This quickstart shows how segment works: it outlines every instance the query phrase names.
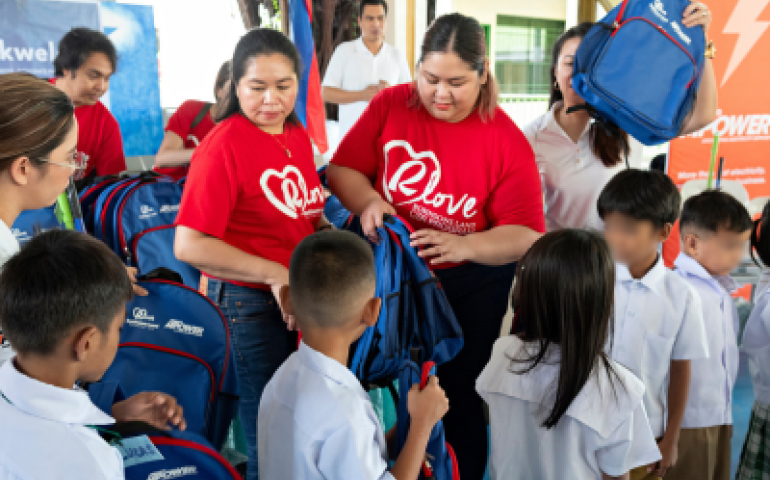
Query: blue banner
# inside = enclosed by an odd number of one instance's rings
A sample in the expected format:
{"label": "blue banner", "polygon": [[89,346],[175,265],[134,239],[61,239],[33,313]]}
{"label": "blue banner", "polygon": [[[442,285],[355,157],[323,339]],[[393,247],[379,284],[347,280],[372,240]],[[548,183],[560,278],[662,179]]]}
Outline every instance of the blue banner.
{"label": "blue banner", "polygon": [[0,74],[18,71],[26,71],[42,78],[54,78],[53,60],[56,56],[59,41],[72,27],[86,27],[98,30],[100,26],[99,17],[99,5],[95,3],[82,3],[28,0],[0,0]]}
{"label": "blue banner", "polygon": [[111,79],[109,93],[109,107],[120,126],[126,156],[155,155],[163,139],[163,124],[160,95],[156,36],[153,9],[149,6],[121,4],[114,2],[101,2],[103,29],[117,49],[119,58],[117,70]]}

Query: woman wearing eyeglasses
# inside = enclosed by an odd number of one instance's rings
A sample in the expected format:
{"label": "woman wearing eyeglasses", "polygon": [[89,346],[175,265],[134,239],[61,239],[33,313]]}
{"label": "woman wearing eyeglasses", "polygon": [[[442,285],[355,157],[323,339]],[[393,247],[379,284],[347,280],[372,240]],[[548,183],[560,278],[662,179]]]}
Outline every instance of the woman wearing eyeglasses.
{"label": "woman wearing eyeglasses", "polygon": [[[78,128],[74,113],[74,107],[67,95],[45,81],[25,73],[0,74],[0,272],[4,263],[20,249],[19,244],[10,228],[23,211],[45,208],[55,203],[58,197],[67,187],[72,176],[84,168],[76,151]],[[12,354],[11,349],[0,340],[0,364]],[[135,285],[135,293],[145,295],[145,290]],[[128,269],[129,277],[135,282],[134,269]]]}

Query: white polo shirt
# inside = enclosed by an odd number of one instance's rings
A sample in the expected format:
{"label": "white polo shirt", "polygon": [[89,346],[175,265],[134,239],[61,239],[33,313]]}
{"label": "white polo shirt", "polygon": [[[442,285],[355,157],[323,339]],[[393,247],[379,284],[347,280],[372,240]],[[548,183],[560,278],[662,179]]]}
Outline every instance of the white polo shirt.
{"label": "white polo shirt", "polygon": [[747,355],[749,362],[749,369],[752,376],[754,393],[756,401],[765,405],[770,405],[770,269],[765,269],[762,274],[762,278],[755,296],[755,305],[744,330],[742,344],[742,349]]}
{"label": "white polo shirt", "polygon": [[388,469],[387,447],[383,432],[368,396],[350,370],[335,360],[315,351],[302,342],[298,351],[292,354],[277,371],[267,385],[262,396],[258,417],[259,478],[274,480],[322,480],[326,479],[345,480],[394,480]]}
{"label": "white polo shirt", "polygon": [[[0,272],[2,272],[2,266],[6,263],[8,259],[18,252],[20,248],[18,241],[8,226],[0,219]],[[3,340],[0,344],[0,366],[2,364],[14,356],[14,352],[12,351],[9,343]],[[0,334],[2,334],[2,330],[0,327]]]}
{"label": "white polo shirt", "polygon": [[709,358],[691,361],[691,384],[687,407],[682,428],[702,428],[732,424],[732,397],[739,366],[739,355],[737,343],[737,334],[739,327],[737,309],[731,295],[739,285],[730,277],[713,277],[696,261],[682,252],[675,261],[676,272],[688,281],[700,296],[704,317],[704,322],[709,348]]}
{"label": "white polo shirt", "polygon": [[87,426],[115,424],[114,419],[107,415],[94,405],[85,392],[75,387],[71,391],[40,382],[24,375],[17,370],[12,360],[0,367],[0,390],[7,399],[0,398],[0,480],[124,480],[124,472],[122,455],[101,438],[97,432]]}
{"label": "white polo shirt", "polygon": [[[347,91],[361,91],[372,85],[377,85],[382,79],[393,86],[411,81],[411,73],[406,58],[403,53],[393,46],[384,42],[378,54],[374,56],[364,43],[360,36],[358,39],[340,44],[335,50],[329,63],[323,81],[323,87],[332,87]],[[339,106],[340,141],[359,118],[367,106],[369,102],[356,102]]]}
{"label": "white polo shirt", "polygon": [[657,439],[663,436],[667,420],[667,408],[670,362],[674,360],[690,360],[708,357],[708,346],[700,299],[692,287],[683,279],[665,267],[663,260],[659,257],[652,269],[640,280],[634,279],[626,266],[622,264],[616,264],[616,277],[614,315],[614,336],[612,348],[612,357],[636,375],[645,385],[644,404],[653,433]]}
{"label": "white polo shirt", "polygon": [[589,131],[591,120],[576,143],[566,134],[556,120],[554,112],[563,104],[557,101],[550,110],[523,128],[523,132],[529,141],[534,152],[541,176],[546,211],[545,218],[547,231],[571,228],[603,230],[603,223],[598,214],[597,201],[604,187],[615,174],[626,168],[625,161],[609,169],[591,151]]}
{"label": "white polo shirt", "polygon": [[559,373],[560,351],[558,346],[552,346],[543,362],[526,374],[513,374],[511,359],[522,354],[525,343],[515,336],[506,336],[495,342],[491,359],[476,382],[476,389],[490,407],[491,442],[490,473],[491,480],[518,479],[556,480],[573,479],[602,479],[602,473],[612,476],[620,476],[634,468],[658,461],[662,457],[648,424],[643,402],[644,386],[631,372],[615,362],[611,361],[621,380],[614,379],[614,389],[604,371],[597,368],[556,426],[548,430],[542,424],[553,404],[547,399],[553,394]]}

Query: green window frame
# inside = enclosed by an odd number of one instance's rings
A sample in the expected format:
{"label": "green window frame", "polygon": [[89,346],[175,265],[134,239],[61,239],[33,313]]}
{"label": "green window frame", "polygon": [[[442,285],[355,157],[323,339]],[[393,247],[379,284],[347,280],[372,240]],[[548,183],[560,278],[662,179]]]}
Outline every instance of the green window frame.
{"label": "green window frame", "polygon": [[548,95],[550,86],[550,72],[553,45],[565,29],[565,21],[498,15],[495,33],[495,61],[494,70],[503,94],[534,95]]}

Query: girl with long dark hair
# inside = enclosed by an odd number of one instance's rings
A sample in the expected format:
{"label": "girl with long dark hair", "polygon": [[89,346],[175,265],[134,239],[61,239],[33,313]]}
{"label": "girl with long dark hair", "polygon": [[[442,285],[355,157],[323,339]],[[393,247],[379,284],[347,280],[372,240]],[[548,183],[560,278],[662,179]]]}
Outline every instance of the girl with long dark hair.
{"label": "girl with long dark hair", "polygon": [[605,351],[613,332],[612,312],[615,280],[615,267],[608,246],[598,233],[572,229],[547,234],[537,241],[519,263],[512,303],[520,333],[501,338],[495,344],[491,359],[477,382],[477,390],[489,405],[492,443],[490,465],[491,480],[515,478],[544,480],[581,479],[627,479],[631,469],[660,460],[660,453],[648,422],[643,403],[644,385],[632,373],[611,359]]}

